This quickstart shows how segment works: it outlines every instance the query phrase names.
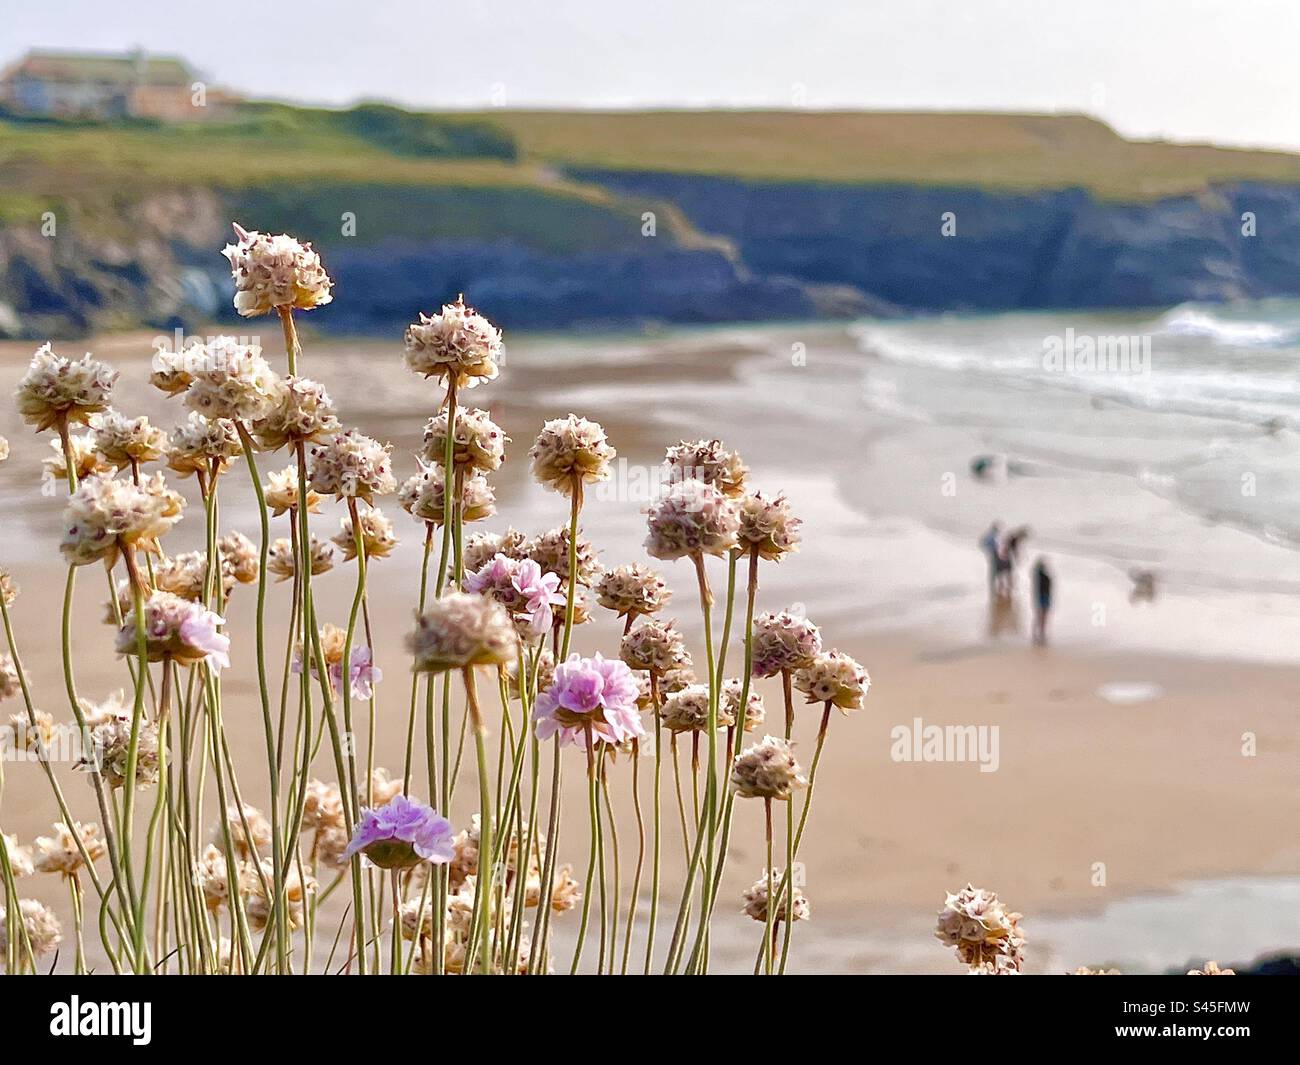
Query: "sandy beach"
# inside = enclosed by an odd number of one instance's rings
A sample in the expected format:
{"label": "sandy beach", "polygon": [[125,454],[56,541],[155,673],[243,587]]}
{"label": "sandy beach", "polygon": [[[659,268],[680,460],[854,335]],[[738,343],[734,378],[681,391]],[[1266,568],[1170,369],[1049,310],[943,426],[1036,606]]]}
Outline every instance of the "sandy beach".
{"label": "sandy beach", "polygon": [[[591,493],[583,524],[609,566],[640,559],[646,487],[667,443],[715,435],[742,452],[760,489],[786,492],[805,521],[803,551],[762,571],[759,610],[798,605],[822,627],[824,638],[866,664],[873,682],[865,711],[832,721],[803,855],[814,919],[796,930],[795,970],[958,971],[944,950],[926,936],[945,892],[972,882],[992,888],[1025,916],[1032,972],[1113,960],[1089,954],[1086,936],[1034,953],[1035,918],[1096,917],[1129,898],[1150,895],[1177,911],[1179,885],[1218,878],[1300,878],[1300,724],[1294,709],[1300,628],[1300,568],[1289,545],[1262,541],[1233,524],[1208,522],[1164,496],[1123,494],[1115,471],[1097,470],[1063,488],[1050,476],[983,486],[966,469],[991,430],[954,418],[918,419],[884,361],[860,350],[853,334],[838,326],[690,330],[637,338],[514,337],[500,380],[471,394],[511,436],[505,468],[493,478],[500,513],[481,527],[536,532],[563,523],[566,505],[528,480],[526,451],[543,419],[572,411],[603,423],[622,460],[615,481]],[[65,573],[53,542],[62,501],[41,491],[38,463],[51,452],[3,405],[0,426],[13,451],[0,476],[7,525],[2,557],[24,590],[15,607],[21,651],[41,705],[65,717],[58,653],[58,601]],[[393,444],[398,480],[409,472],[436,390],[401,371],[398,342],[308,340],[306,363],[331,391],[346,422]],[[993,517],[1035,526],[1031,551],[1050,550],[1060,583],[1051,647],[1030,647],[1025,616],[1012,631],[991,639],[979,534]],[[402,646],[418,581],[420,529],[391,502],[384,504],[404,543],[369,576],[377,657],[387,676],[379,691],[379,764],[400,762],[408,686]],[[257,803],[265,787],[252,668],[252,592],[238,590],[230,608],[234,667],[225,693],[227,723],[249,801]],[[1207,566],[1229,558],[1240,578],[1168,583],[1154,603],[1130,605],[1121,540],[1141,552],[1144,527],[1153,541],[1198,545]],[[79,575],[75,615],[78,683],[84,695],[100,699],[127,679],[102,622],[105,578],[89,569]],[[122,370],[116,405],[169,427],[184,413],[147,386],[148,336],[55,345],[67,355],[88,348]],[[971,761],[897,761],[893,732],[927,725],[997,727],[996,772]],[[0,821],[25,841],[48,828],[56,810],[36,766],[7,765]],[[762,868],[761,809],[743,810],[721,907],[727,910]],[[1132,943],[1131,959],[1175,965],[1212,948],[1196,921],[1184,923],[1177,942]],[[246,471],[235,468],[222,487],[222,526],[256,534]],[[352,592],[351,568],[341,565],[317,583],[321,618],[342,624]],[[700,618],[687,563],[664,568],[676,595],[669,611],[695,640]],[[744,969],[759,930],[737,918],[718,932],[720,961]],[[9,394],[31,353],[31,345],[0,344],[0,391]],[[584,653],[616,651],[617,627],[600,617],[578,636]],[[191,485],[189,515],[173,536],[173,552],[197,546],[202,520]],[[1262,927],[1259,938],[1272,948],[1300,947],[1300,929]],[[284,632],[288,585],[273,586],[269,632]],[[810,757],[817,713],[808,707],[798,723],[799,753]],[[565,823],[572,862],[582,861],[585,829],[578,815]],[[1080,547],[1084,522],[1106,525],[1107,551]],[[1068,514],[1056,490],[1095,503]],[[317,526],[332,536],[341,510],[330,505]],[[779,690],[763,687],[771,716],[779,717]],[[577,771],[568,778],[576,810],[583,786]],[[902,941],[916,950],[902,959],[884,948]],[[75,778],[65,787],[80,802],[89,791]],[[279,336],[266,336],[266,349],[280,360]],[[715,589],[726,586],[720,563],[711,574]],[[739,668],[741,646],[733,640],[728,657]]]}

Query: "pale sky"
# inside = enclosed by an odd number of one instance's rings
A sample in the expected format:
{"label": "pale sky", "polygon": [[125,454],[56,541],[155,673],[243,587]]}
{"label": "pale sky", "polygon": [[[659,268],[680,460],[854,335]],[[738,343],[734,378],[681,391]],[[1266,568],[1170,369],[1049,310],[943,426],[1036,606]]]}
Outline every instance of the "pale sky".
{"label": "pale sky", "polygon": [[1300,148],[1300,0],[783,0],[463,0],[459,4],[410,0],[314,0],[292,4],[239,1],[183,4],[172,0],[66,0],[43,4],[8,1],[0,34],[0,63],[31,47],[115,50],[134,46],[186,56],[213,81],[247,94],[329,104],[377,98],[427,108],[509,107],[775,107],[1064,111],[1094,113],[1131,137]]}

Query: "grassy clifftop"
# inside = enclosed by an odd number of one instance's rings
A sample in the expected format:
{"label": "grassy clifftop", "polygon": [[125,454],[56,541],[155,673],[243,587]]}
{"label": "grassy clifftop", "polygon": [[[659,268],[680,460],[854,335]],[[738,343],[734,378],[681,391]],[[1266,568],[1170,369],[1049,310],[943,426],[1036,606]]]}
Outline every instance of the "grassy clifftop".
{"label": "grassy clifftop", "polygon": [[1024,190],[1083,187],[1104,198],[1144,200],[1198,191],[1215,182],[1250,180],[1300,182],[1300,155],[1126,140],[1105,124],[1087,117],[988,113],[744,111],[580,112],[488,111],[464,116],[498,125],[514,136],[522,159],[559,164],[711,174],[760,180],[957,185]]}

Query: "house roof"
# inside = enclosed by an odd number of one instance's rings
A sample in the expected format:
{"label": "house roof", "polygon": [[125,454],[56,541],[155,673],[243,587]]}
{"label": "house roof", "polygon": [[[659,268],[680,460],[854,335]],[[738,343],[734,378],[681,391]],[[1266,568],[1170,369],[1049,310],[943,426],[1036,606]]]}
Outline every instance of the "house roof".
{"label": "house roof", "polygon": [[116,54],[33,50],[3,73],[6,79],[20,75],[49,81],[68,82],[91,82],[116,85],[188,86],[195,76],[190,66],[178,57],[148,55],[142,52]]}

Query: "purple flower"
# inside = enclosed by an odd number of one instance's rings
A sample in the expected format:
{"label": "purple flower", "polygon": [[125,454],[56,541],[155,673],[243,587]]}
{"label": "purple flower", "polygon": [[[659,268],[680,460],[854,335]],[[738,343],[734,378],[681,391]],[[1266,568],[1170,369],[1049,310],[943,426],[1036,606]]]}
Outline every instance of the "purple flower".
{"label": "purple flower", "polygon": [[196,652],[200,652],[213,672],[230,667],[229,654],[230,638],[217,631],[217,626],[224,623],[222,617],[196,603],[196,609],[189,611],[180,624],[179,635],[183,643]]}
{"label": "purple flower", "polygon": [[593,658],[583,658],[575,653],[565,662],[557,666],[552,684],[538,695],[534,710],[534,717],[538,738],[544,740],[558,734],[563,745],[586,746],[585,734],[588,725],[596,738],[615,745],[644,735],[637,704],[639,690],[635,675],[621,660],[603,658],[599,653]]}
{"label": "purple flower", "polygon": [[[359,699],[370,699],[373,694],[373,686],[382,680],[382,671],[373,661],[373,656],[370,648],[362,646],[353,648],[351,656],[350,681],[352,697]],[[343,676],[342,661],[329,664],[329,675],[332,688],[336,691],[342,691]]]}
{"label": "purple flower", "polygon": [[387,869],[409,868],[424,860],[441,865],[454,857],[453,832],[450,823],[429,806],[398,794],[388,803],[373,809],[364,809],[344,854],[345,859],[362,852],[374,865]]}
{"label": "purple flower", "polygon": [[513,614],[527,616],[531,632],[540,636],[550,629],[553,620],[552,606],[565,604],[565,597],[557,592],[561,580],[555,573],[544,573],[538,563],[532,559],[516,560],[498,552],[494,558],[465,578],[465,590],[494,598]]}

